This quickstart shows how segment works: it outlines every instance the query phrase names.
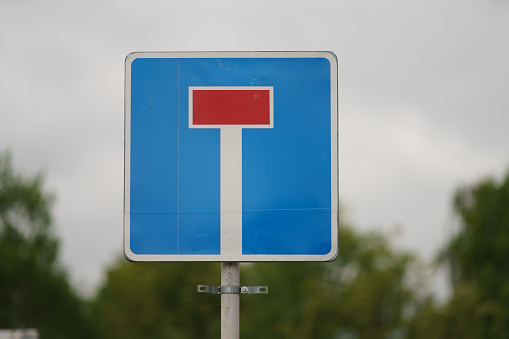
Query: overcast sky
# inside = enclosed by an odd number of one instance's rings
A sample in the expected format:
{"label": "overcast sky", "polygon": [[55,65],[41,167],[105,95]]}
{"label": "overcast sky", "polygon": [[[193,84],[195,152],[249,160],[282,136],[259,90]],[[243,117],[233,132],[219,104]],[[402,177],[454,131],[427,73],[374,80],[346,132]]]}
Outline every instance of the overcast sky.
{"label": "overcast sky", "polygon": [[413,250],[426,259],[432,258],[453,231],[450,198],[458,185],[469,184],[489,175],[500,177],[509,166],[509,0],[438,0],[266,1],[129,1],[123,0],[55,1],[2,0],[0,4],[0,150],[12,149],[15,166],[25,173],[46,172],[46,186],[58,195],[54,210],[56,228],[62,239],[62,257],[72,274],[73,281],[86,289],[97,284],[106,265],[122,252],[124,58],[132,51],[326,50],[335,52],[339,59],[340,137],[340,199],[352,223],[362,230],[375,229],[387,231],[399,225],[402,234],[395,240],[398,246]]}

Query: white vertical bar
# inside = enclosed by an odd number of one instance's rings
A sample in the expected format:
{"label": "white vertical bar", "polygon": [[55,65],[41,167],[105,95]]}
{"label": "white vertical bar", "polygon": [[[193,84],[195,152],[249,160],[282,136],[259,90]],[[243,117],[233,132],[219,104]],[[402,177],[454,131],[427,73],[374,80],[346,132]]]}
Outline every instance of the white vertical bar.
{"label": "white vertical bar", "polygon": [[[240,294],[221,294],[221,339],[238,339],[240,334]],[[221,286],[240,286],[240,267],[239,262],[221,262]]]}
{"label": "white vertical bar", "polygon": [[242,128],[239,126],[225,126],[220,128],[220,201],[221,253],[222,260],[227,260],[236,261],[242,254]]}

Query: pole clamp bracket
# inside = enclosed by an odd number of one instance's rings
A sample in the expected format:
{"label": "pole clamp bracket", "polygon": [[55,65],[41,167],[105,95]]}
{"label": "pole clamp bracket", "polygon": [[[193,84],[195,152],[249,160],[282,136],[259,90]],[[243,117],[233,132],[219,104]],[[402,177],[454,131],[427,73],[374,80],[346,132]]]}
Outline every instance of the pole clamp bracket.
{"label": "pole clamp bracket", "polygon": [[197,285],[197,291],[201,293],[220,294],[268,294],[268,286],[217,286],[201,285]]}

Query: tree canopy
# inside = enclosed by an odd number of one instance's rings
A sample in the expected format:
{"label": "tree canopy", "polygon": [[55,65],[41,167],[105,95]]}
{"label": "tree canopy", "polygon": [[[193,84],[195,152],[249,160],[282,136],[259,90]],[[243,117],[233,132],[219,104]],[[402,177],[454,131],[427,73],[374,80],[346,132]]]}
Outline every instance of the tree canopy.
{"label": "tree canopy", "polygon": [[246,307],[242,309],[241,327],[244,332],[243,338],[380,338],[395,337],[404,330],[405,320],[405,309],[410,306],[415,295],[407,280],[414,258],[407,253],[397,251],[391,248],[386,237],[376,233],[359,234],[346,225],[341,225],[340,233],[341,250],[337,261],[329,263],[259,263],[246,268],[246,276],[250,283],[269,285],[270,294],[264,297],[248,296],[243,300]]}
{"label": "tree canopy", "polygon": [[509,171],[500,182],[492,178],[485,179],[471,186],[465,186],[458,189],[453,197],[453,209],[457,218],[459,229],[441,254],[441,261],[449,267],[452,295],[446,304],[438,307],[429,302],[413,320],[411,332],[414,338],[509,338],[509,332]]}
{"label": "tree canopy", "polygon": [[58,262],[58,240],[53,231],[50,209],[54,197],[43,188],[43,177],[39,174],[34,176],[22,176],[13,169],[10,153],[0,153],[0,328],[37,328],[41,339],[78,338],[90,338],[94,336],[93,327],[88,317],[84,302],[80,299],[71,287],[64,271]]}
{"label": "tree canopy", "polygon": [[[418,260],[410,253],[392,248],[388,236],[378,233],[362,233],[342,222],[339,230],[340,252],[336,261],[324,263],[253,263],[241,265],[241,284],[246,285],[269,285],[270,295],[242,295],[241,300],[241,338],[295,338],[374,339],[433,338],[442,339],[509,338],[509,260],[507,256],[509,244],[509,172],[503,180],[485,179],[475,184],[459,188],[452,199],[459,229],[440,255],[440,263],[447,266],[451,274],[451,296],[445,303],[437,305],[432,296],[422,291],[425,282]],[[93,300],[85,301],[74,291],[59,261],[58,238],[54,232],[51,214],[53,195],[44,189],[42,175],[25,176],[14,170],[9,153],[0,153],[0,328],[37,327],[41,339],[86,338],[174,338],[178,339],[220,337],[220,296],[197,293],[197,284],[218,285],[220,280],[220,263],[130,263],[121,258],[108,269],[103,283]]]}
{"label": "tree canopy", "polygon": [[[402,331],[404,311],[413,298],[413,290],[406,285],[406,276],[413,260],[410,255],[394,251],[383,236],[376,234],[359,235],[347,226],[342,226],[340,233],[342,250],[337,261],[330,263],[265,263],[245,264],[241,265],[241,283],[247,285],[269,285],[270,295],[242,295],[241,300],[241,338],[326,338],[356,336],[360,338],[384,338]],[[104,285],[98,294],[96,308],[104,338],[191,338],[220,336],[220,296],[196,293],[196,284],[219,285],[220,266],[216,263],[129,263],[121,260],[110,269]]]}
{"label": "tree canopy", "polygon": [[128,262],[122,258],[107,272],[106,281],[100,290],[96,299],[96,321],[100,327],[102,337],[111,339],[150,338],[199,338],[220,337],[220,300],[217,295],[212,295],[197,293],[197,284],[215,285],[219,279],[220,271],[220,265],[216,263],[136,263]]}

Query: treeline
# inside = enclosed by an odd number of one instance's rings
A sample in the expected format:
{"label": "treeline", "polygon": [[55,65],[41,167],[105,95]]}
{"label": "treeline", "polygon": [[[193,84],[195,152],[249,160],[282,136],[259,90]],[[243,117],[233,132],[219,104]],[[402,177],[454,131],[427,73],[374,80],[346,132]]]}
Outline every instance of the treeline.
{"label": "treeline", "polygon": [[[425,292],[426,273],[414,255],[394,249],[385,235],[375,233],[360,233],[340,222],[340,255],[333,263],[258,263],[241,265],[241,283],[248,285],[269,285],[270,295],[242,295],[241,300],[241,338],[338,338],[342,339],[411,338],[509,338],[509,173],[501,183],[487,178],[472,186],[459,188],[453,197],[453,207],[459,226],[457,234],[437,257],[437,265],[444,265],[450,270],[452,294],[445,303],[437,304],[431,295]],[[218,263],[130,263],[121,258],[106,272],[106,280],[92,300],[86,300],[79,296],[71,285],[58,257],[58,240],[52,230],[51,209],[53,196],[44,190],[42,176],[22,176],[14,170],[9,153],[0,153],[0,328],[38,328],[41,339],[80,338],[128,339],[133,338],[220,338],[220,296],[196,293],[196,284],[219,285],[220,267]]]}

